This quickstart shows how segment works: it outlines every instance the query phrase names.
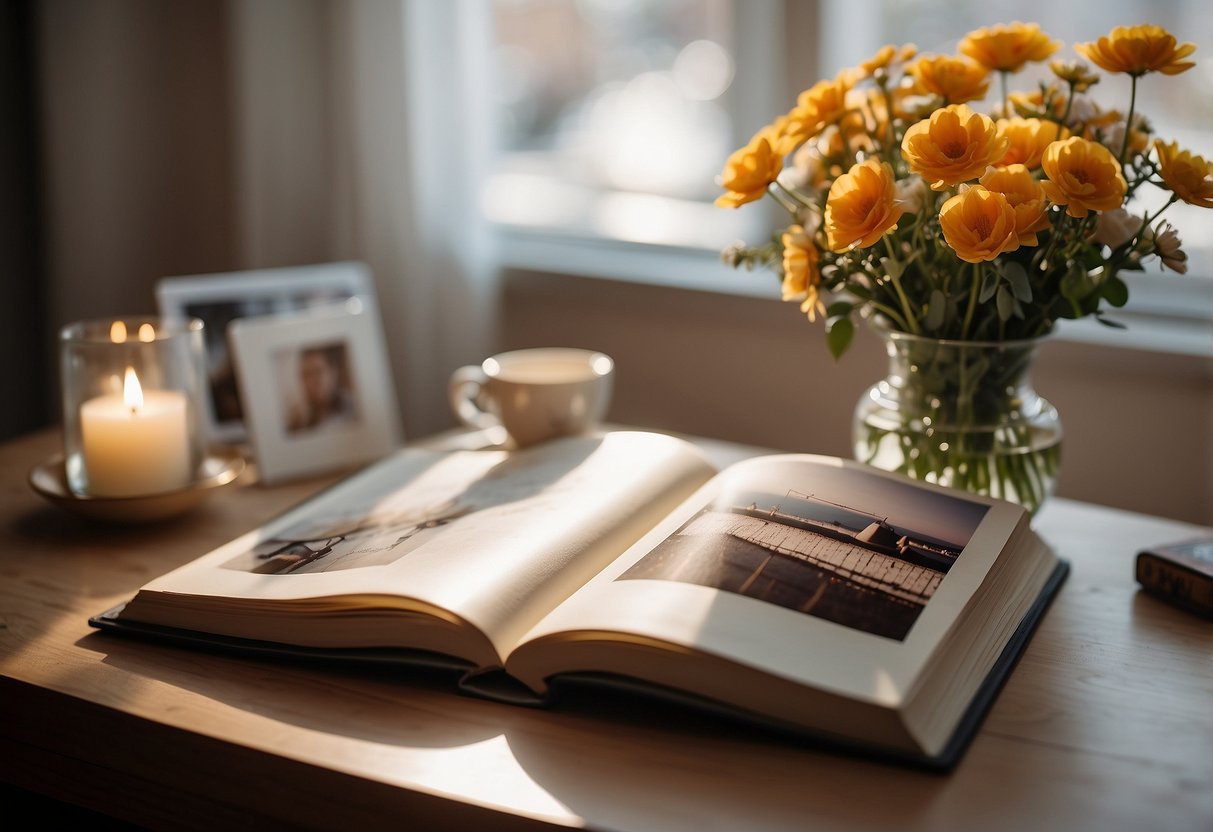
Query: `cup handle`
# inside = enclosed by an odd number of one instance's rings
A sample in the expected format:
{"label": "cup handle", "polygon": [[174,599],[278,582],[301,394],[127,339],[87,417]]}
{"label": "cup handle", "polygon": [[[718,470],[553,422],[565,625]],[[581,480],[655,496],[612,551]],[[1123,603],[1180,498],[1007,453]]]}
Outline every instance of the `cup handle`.
{"label": "cup handle", "polygon": [[458,368],[451,376],[448,389],[450,405],[455,414],[464,424],[477,429],[486,429],[499,426],[499,421],[480,405],[480,396],[487,377],[479,366],[469,365]]}

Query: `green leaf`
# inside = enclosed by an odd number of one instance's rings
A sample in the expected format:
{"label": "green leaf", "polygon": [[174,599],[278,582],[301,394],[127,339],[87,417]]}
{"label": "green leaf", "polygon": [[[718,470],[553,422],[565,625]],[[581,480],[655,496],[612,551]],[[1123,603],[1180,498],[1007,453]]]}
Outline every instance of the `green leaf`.
{"label": "green leaf", "polygon": [[1129,295],[1128,286],[1118,277],[1112,276],[1107,279],[1104,286],[1103,293],[1104,298],[1114,307],[1122,307],[1127,303]]}
{"label": "green leaf", "polygon": [[827,306],[826,313],[827,319],[842,317],[848,317],[853,310],[853,304],[847,301],[835,301]]}
{"label": "green leaf", "polygon": [[996,295],[996,305],[999,319],[1004,322],[1010,319],[1015,310],[1016,302],[1010,291],[1004,286],[1000,285],[997,290]]}
{"label": "green leaf", "polygon": [[1032,292],[1030,282],[1026,271],[1021,264],[1014,262],[1009,262],[1004,269],[1004,274],[1016,300],[1029,303],[1032,299]]}
{"label": "green leaf", "polygon": [[855,282],[846,282],[846,290],[853,295],[863,301],[869,301],[874,298],[874,294],[867,287]]}
{"label": "green leaf", "polygon": [[836,361],[845,353],[850,345],[854,335],[854,325],[849,317],[841,317],[827,323],[827,344],[831,354]]}
{"label": "green leaf", "polygon": [[999,282],[997,273],[992,270],[986,270],[983,275],[978,300],[981,304],[988,302],[998,288]]}
{"label": "green leaf", "polygon": [[1089,275],[1081,266],[1076,266],[1067,270],[1060,280],[1059,287],[1063,296],[1075,304],[1090,294],[1091,290]]}

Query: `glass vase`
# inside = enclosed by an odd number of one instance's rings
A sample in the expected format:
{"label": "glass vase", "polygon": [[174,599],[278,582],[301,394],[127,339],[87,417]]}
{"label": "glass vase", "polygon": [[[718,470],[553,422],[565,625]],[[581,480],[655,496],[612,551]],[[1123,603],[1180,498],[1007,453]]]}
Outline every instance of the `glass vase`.
{"label": "glass vase", "polygon": [[1008,500],[1035,513],[1052,493],[1059,473],[1062,427],[1056,409],[1033,389],[1031,373],[1038,350],[1046,338],[997,342],[952,341],[916,336],[877,326],[888,356],[888,375],[870,387],[860,398],[853,415],[854,458],[869,465],[949,487]]}

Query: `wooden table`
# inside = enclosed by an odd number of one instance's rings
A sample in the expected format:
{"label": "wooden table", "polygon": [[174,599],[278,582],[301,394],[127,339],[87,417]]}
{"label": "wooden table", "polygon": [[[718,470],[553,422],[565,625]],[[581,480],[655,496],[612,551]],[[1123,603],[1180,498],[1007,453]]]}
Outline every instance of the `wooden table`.
{"label": "wooden table", "polygon": [[[1209,529],[1061,500],[1046,505],[1035,525],[1072,562],[1073,571],[960,765],[945,776],[823,753],[801,743],[748,731],[675,710],[607,703],[594,712],[533,710],[463,697],[423,671],[377,671],[257,661],[128,640],[91,630],[85,619],[129,597],[142,583],[219,545],[328,483],[328,477],[274,488],[239,481],[177,521],[142,528],[102,527],[45,503],[26,483],[27,471],[58,448],[58,433],[44,432],[0,447],[3,547],[0,551],[0,781],[153,828],[513,829],[580,827],[607,830],[920,829],[1213,830],[1213,625],[1138,592],[1131,571],[1137,549]],[[723,463],[751,450],[710,442],[704,446]]]}

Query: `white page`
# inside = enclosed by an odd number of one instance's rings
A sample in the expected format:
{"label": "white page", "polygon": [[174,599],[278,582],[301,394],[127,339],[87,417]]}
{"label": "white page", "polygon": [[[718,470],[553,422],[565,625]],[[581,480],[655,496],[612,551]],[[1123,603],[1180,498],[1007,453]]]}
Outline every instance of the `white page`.
{"label": "white page", "polygon": [[[742,461],[705,486],[615,562],[527,634],[526,641],[555,637],[563,633],[622,632],[646,642],[660,642],[699,652],[708,652],[759,671],[865,702],[896,708],[913,684],[947,630],[989,572],[1002,547],[1024,514],[1020,508],[922,483],[906,485],[904,479],[838,459],[781,455]],[[853,518],[865,511],[899,529],[937,540],[950,535],[959,552],[905,632],[896,637],[774,603],[752,595],[678,578],[679,570],[696,571],[690,543],[671,550],[661,578],[630,579],[622,576],[703,516],[704,509],[744,494],[760,499],[758,491],[799,507],[800,516],[833,514]],[[844,504],[855,511],[815,511],[813,506],[824,501]],[[790,495],[794,491],[812,495],[811,501]]]}
{"label": "white page", "polygon": [[[627,431],[559,440],[524,452],[481,450],[449,453],[407,450],[376,465],[267,525],[147,584],[146,591],[272,602],[341,596],[372,603],[388,594],[415,600],[417,609],[440,608],[484,631],[502,652],[539,618],[620,553],[714,472],[706,458],[691,443],[658,434]],[[325,554],[291,570],[268,575],[250,571],[276,559],[264,556],[287,539],[306,539]]]}

